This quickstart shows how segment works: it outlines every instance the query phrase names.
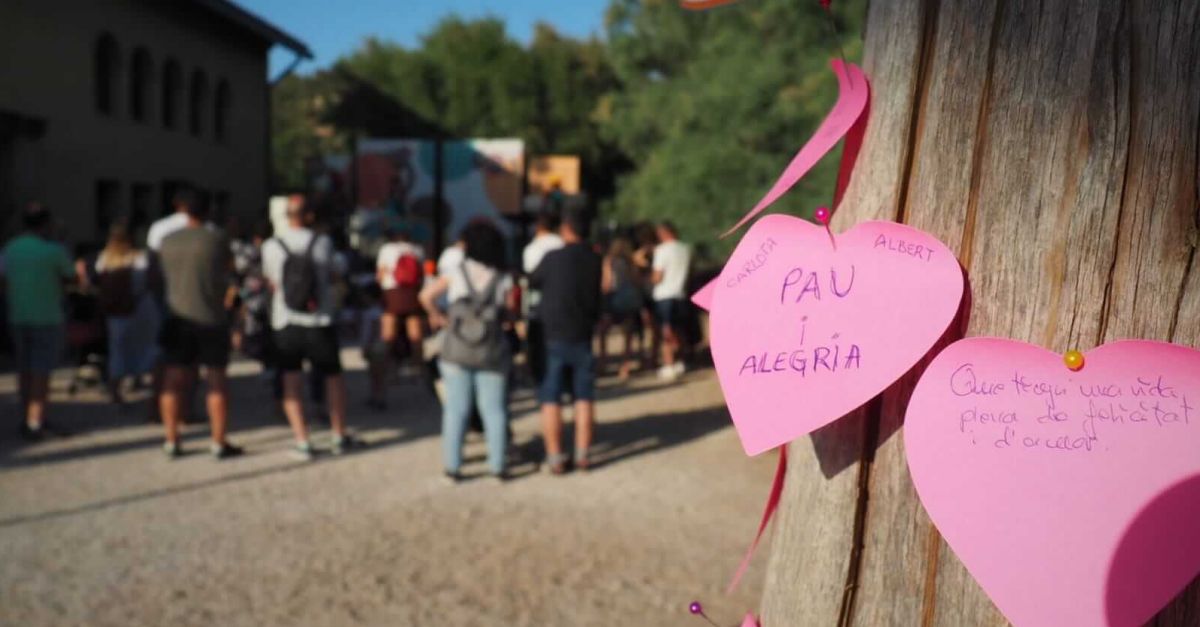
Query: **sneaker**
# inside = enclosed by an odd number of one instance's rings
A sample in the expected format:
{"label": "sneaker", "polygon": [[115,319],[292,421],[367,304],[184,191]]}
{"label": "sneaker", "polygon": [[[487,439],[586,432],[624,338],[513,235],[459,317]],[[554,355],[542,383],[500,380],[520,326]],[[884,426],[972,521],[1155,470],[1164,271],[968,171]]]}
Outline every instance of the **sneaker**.
{"label": "sneaker", "polygon": [[335,455],[341,455],[353,449],[360,449],[366,447],[366,443],[350,434],[346,434],[339,436],[335,435],[332,441],[331,452]]}
{"label": "sneaker", "polygon": [[675,365],[664,365],[658,369],[657,376],[660,381],[675,381],[680,375]]}
{"label": "sneaker", "polygon": [[214,458],[218,460],[226,459],[243,455],[244,451],[241,447],[235,446],[226,442],[221,443],[214,443],[210,445],[210,451]]}
{"label": "sneaker", "polygon": [[183,456],[184,452],[180,442],[176,441],[168,441],[163,443],[163,452],[169,460],[176,460]]}
{"label": "sneaker", "polygon": [[686,369],[683,361],[677,361],[673,366],[674,373],[677,378],[682,376],[685,372]]}
{"label": "sneaker", "polygon": [[40,424],[36,427],[31,427],[28,423],[23,421],[20,425],[19,430],[19,435],[24,439],[31,442],[38,441],[44,438],[45,434]]}
{"label": "sneaker", "polygon": [[306,442],[297,443],[291,451],[291,456],[296,460],[305,462],[312,461],[315,457],[313,449],[311,445],[307,440]]}

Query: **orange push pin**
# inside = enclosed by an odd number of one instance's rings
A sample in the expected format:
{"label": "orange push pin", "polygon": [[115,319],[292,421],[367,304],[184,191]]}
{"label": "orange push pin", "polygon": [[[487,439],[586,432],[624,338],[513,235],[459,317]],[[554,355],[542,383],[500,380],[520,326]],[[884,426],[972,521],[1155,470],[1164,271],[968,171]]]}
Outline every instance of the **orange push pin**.
{"label": "orange push pin", "polygon": [[1080,370],[1084,364],[1084,356],[1080,351],[1074,350],[1069,350],[1064,355],[1063,360],[1068,369],[1075,371]]}

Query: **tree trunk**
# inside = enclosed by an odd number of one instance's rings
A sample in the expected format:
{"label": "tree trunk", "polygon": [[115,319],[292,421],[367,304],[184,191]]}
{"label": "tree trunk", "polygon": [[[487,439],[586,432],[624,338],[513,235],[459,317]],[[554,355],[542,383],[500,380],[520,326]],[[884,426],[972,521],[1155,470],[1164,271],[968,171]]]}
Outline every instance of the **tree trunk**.
{"label": "tree trunk", "polygon": [[[956,251],[969,279],[971,295],[960,324],[954,324],[944,343],[963,336],[993,335],[1032,342],[1058,352],[1089,348],[1119,338],[1160,339],[1195,347],[1200,345],[1200,269],[1194,269],[1200,226],[1198,151],[1200,147],[1200,2],[1193,0],[1114,1],[1096,0],[872,0],[867,21],[863,67],[872,82],[871,112],[865,140],[846,198],[835,216],[835,231],[868,219],[895,219],[932,233]],[[810,437],[792,443],[786,489],[774,533],[762,610],[764,626],[1004,625],[1003,618],[940,537],[920,505],[909,477],[899,430],[920,365],[878,399]],[[1200,626],[1200,582],[1194,582],[1152,624]]]}

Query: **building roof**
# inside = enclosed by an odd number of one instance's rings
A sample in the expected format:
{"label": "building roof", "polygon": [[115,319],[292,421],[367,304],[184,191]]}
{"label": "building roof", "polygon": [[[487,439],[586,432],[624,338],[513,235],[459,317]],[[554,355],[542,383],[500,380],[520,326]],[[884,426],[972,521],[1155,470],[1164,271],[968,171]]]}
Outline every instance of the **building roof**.
{"label": "building roof", "polygon": [[194,4],[211,12],[219,17],[244,28],[253,34],[269,42],[285,46],[301,57],[308,59],[313,58],[313,54],[306,44],[268,22],[228,0],[191,0]]}

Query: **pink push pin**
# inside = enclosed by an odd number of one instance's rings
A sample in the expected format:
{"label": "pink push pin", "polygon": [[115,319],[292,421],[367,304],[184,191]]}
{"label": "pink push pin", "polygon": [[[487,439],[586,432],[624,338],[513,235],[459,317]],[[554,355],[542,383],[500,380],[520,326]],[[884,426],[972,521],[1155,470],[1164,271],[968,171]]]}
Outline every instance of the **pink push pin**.
{"label": "pink push pin", "polygon": [[689,604],[689,611],[691,614],[699,616],[705,619],[708,623],[714,627],[720,627],[704,613],[701,603],[698,601],[694,601]]}
{"label": "pink push pin", "polygon": [[830,228],[831,213],[827,206],[818,206],[814,212],[814,217],[817,222],[824,226],[830,239],[831,243],[836,251],[836,241],[835,241]]}

